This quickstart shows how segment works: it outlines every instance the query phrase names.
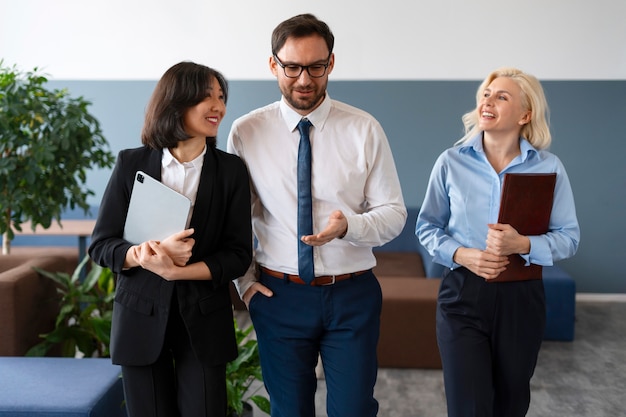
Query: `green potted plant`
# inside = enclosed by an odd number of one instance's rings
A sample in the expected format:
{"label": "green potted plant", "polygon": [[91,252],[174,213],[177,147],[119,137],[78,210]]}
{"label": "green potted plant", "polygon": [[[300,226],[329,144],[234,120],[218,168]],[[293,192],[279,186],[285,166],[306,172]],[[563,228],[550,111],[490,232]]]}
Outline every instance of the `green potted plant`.
{"label": "green potted plant", "polygon": [[[238,357],[227,365],[226,371],[227,375],[228,417],[248,417],[252,416],[252,409],[249,402],[252,401],[260,410],[269,415],[270,411],[270,403],[268,398],[262,395],[256,393],[261,389],[263,380],[262,375],[257,340],[251,336],[254,327],[250,325],[244,329],[240,329],[235,318],[234,324],[239,353]],[[251,387],[255,381],[260,384],[256,387]]]}
{"label": "green potted plant", "polygon": [[0,233],[3,237],[3,254],[10,253],[10,242],[14,237],[14,230],[21,231],[21,224],[30,220],[33,230],[38,224],[47,229],[54,219],[60,223],[61,213],[67,208],[81,208],[87,213],[89,208],[87,197],[95,194],[85,186],[87,170],[93,168],[110,168],[115,160],[102,133],[98,120],[88,110],[89,102],[81,97],[72,98],[67,90],[47,89],[45,85],[48,79],[35,68],[32,72],[23,72],[14,67],[6,67],[0,59]]}
{"label": "green potted plant", "polygon": [[60,347],[61,356],[74,357],[79,353],[86,357],[109,357],[110,335],[115,284],[114,275],[110,269],[99,266],[95,262],[91,262],[89,270],[85,275],[81,273],[91,259],[86,255],[72,275],[62,272],[50,272],[35,268],[40,273],[56,282],[60,296],[60,311],[57,317],[54,330],[41,336],[44,340],[33,347],[27,352],[26,356],[43,356],[51,350]]}

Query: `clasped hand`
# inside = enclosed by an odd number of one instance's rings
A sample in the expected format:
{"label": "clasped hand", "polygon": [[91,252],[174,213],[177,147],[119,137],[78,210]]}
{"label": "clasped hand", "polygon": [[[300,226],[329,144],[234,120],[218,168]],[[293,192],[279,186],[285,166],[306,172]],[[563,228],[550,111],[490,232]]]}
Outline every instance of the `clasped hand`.
{"label": "clasped hand", "polygon": [[150,271],[167,279],[172,268],[179,267],[184,267],[190,259],[195,241],[191,236],[194,232],[194,229],[188,229],[174,234],[161,241],[147,241],[137,246],[133,247],[135,259],[141,267]]}
{"label": "clasped hand", "polygon": [[460,248],[455,252],[454,261],[480,276],[486,279],[495,279],[500,273],[504,271],[509,263],[508,259],[508,255],[529,253],[530,249],[530,241],[527,236],[520,235],[511,225],[498,223],[488,225],[489,229],[487,236],[485,250],[473,248]]}
{"label": "clasped hand", "polygon": [[513,254],[525,254],[530,252],[530,241],[527,236],[520,235],[510,224],[488,224],[489,229],[486,241],[486,251],[499,256],[507,256]]}

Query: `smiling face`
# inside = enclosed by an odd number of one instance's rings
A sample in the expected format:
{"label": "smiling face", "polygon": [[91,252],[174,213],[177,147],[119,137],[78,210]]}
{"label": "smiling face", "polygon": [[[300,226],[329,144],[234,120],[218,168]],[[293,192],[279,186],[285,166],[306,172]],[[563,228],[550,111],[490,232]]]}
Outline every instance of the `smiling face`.
{"label": "smiling face", "polygon": [[300,38],[290,37],[276,55],[283,65],[297,65],[306,66],[318,64],[328,64],[325,75],[313,79],[305,69],[298,78],[287,78],[283,69],[272,56],[270,60],[270,69],[277,78],[279,87],[288,105],[301,115],[306,115],[319,106],[325,96],[328,80],[328,76],[332,71],[334,63],[334,55],[330,54],[325,40],[319,34]]}
{"label": "smiling face", "polygon": [[186,110],[184,117],[185,132],[190,136],[197,138],[216,137],[219,125],[225,115],[226,109],[224,93],[217,79],[212,77],[207,94],[203,101],[192,107]]}
{"label": "smiling face", "polygon": [[506,134],[514,133],[519,134],[523,126],[530,121],[531,116],[531,112],[523,106],[522,90],[516,82],[508,77],[497,77],[484,90],[480,101],[477,108],[478,114],[478,127],[482,130],[490,134],[501,133]]}

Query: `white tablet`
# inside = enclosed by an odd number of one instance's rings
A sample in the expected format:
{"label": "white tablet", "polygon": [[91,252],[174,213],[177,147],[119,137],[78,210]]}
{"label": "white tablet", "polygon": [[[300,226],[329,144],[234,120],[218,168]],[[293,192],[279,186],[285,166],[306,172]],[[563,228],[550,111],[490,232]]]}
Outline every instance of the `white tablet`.
{"label": "white tablet", "polygon": [[136,172],[124,230],[124,239],[134,244],[138,244],[150,240],[162,240],[171,235],[187,228],[187,221],[191,207],[191,202],[188,198],[141,171]]}

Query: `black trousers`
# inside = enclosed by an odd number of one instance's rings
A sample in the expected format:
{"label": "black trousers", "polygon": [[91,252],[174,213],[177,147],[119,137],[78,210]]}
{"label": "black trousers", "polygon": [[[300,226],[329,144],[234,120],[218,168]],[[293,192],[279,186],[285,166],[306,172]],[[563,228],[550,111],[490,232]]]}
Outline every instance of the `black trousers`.
{"label": "black trousers", "polygon": [[437,338],[442,360],[448,411],[448,417],[521,417],[526,415],[530,402],[530,380],[534,371],[545,328],[545,298],[542,280],[495,283],[490,283],[464,268],[458,268],[445,275],[439,291],[437,313]]}
{"label": "black trousers", "polygon": [[147,366],[122,366],[122,376],[128,417],[226,417],[226,364],[218,366],[208,366],[198,361],[189,341],[189,336],[179,312],[175,293],[167,328],[164,346],[160,356],[156,362]]}

